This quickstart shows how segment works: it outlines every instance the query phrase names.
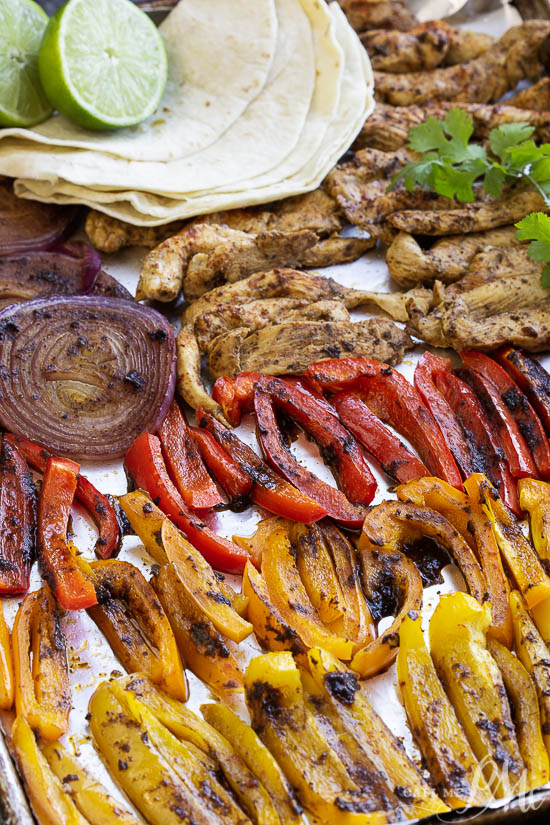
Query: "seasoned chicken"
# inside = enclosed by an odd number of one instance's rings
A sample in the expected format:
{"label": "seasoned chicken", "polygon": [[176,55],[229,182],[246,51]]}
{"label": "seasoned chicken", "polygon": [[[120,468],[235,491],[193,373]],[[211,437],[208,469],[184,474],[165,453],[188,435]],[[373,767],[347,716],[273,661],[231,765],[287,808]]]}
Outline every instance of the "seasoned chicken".
{"label": "seasoned chicken", "polygon": [[355,261],[369,249],[374,248],[377,240],[375,236],[365,237],[343,237],[335,235],[319,241],[311,247],[305,250],[297,263],[301,266],[308,268],[320,268],[337,264]]}
{"label": "seasoned chicken", "polygon": [[494,42],[494,38],[484,34],[457,29],[442,20],[432,20],[420,24],[406,32],[382,30],[370,30],[361,35],[361,40],[369,55],[373,69],[386,72],[408,72],[433,69],[441,65],[453,65],[463,63],[478,57]]}
{"label": "seasoned chicken", "polygon": [[184,224],[182,220],[155,227],[146,227],[136,226],[94,210],[90,210],[87,216],[85,224],[85,231],[91,243],[100,251],[106,253],[114,253],[126,247],[133,246],[140,246],[152,248],[181,229]]}
{"label": "seasoned chicken", "polygon": [[506,100],[507,105],[511,105],[518,108],[531,109],[541,111],[546,111],[550,110],[550,77],[543,77],[531,86],[518,92]]}
{"label": "seasoned chicken", "polygon": [[547,60],[543,46],[550,31],[550,21],[532,20],[511,28],[493,45],[478,57],[464,64],[426,71],[396,74],[375,72],[375,94],[378,101],[404,106],[438,100],[451,100],[486,103],[497,100],[506,92],[514,88],[521,79],[538,77],[544,67],[540,57]]}
{"label": "seasoned chicken", "polygon": [[410,9],[406,0],[362,0],[338,0],[352,27],[359,33],[374,29],[394,29],[402,31],[406,31],[414,27],[418,22]]}
{"label": "seasoned chicken", "polygon": [[242,371],[257,371],[275,375],[290,373],[301,374],[313,361],[332,358],[364,356],[394,365],[401,361],[405,352],[413,346],[410,336],[389,320],[378,317],[355,323],[347,322],[291,321],[252,332],[238,329],[217,338],[210,347],[207,362],[210,373],[215,377],[223,375],[233,376]]}
{"label": "seasoned chicken", "polygon": [[216,416],[222,423],[227,424],[220,407],[209,394],[203,383],[201,375],[201,354],[191,325],[183,325],[176,339],[177,362],[176,367],[176,389],[183,399],[195,410],[199,405],[206,411]]}
{"label": "seasoned chicken", "polygon": [[388,216],[387,220],[396,229],[418,235],[450,235],[481,231],[515,223],[531,212],[547,210],[542,197],[534,190],[520,190],[514,189],[493,200],[480,201],[457,205],[453,203],[453,208],[430,210],[411,209],[397,212]]}
{"label": "seasoned chicken", "polygon": [[512,246],[519,243],[516,238],[516,230],[514,226],[506,226],[501,228],[465,235],[461,234],[439,239],[428,249],[424,250],[413,236],[405,232],[400,232],[387,249],[386,262],[391,276],[401,288],[405,289],[420,284],[431,284],[436,280],[446,283],[451,283],[463,277],[467,272],[474,257],[479,252],[487,247]]}
{"label": "seasoned chicken", "polygon": [[461,108],[473,118],[474,136],[479,139],[487,138],[491,130],[505,123],[520,122],[527,122],[535,127],[534,139],[543,142],[550,142],[550,110],[540,111],[533,109],[523,109],[503,103],[495,104],[461,103],[443,101],[403,107],[379,103],[365,123],[354,144],[354,150],[370,147],[387,152],[395,151],[408,143],[410,129],[424,122],[429,116],[442,120],[451,108]]}

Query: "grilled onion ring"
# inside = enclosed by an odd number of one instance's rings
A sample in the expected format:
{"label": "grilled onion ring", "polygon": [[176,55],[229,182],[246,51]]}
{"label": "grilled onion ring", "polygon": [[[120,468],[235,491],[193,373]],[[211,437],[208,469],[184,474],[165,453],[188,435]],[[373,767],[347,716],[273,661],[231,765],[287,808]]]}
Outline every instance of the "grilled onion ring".
{"label": "grilled onion ring", "polygon": [[165,415],[174,393],[175,379],[175,344],[173,330],[166,318],[154,310],[127,300],[92,295],[88,296],[57,296],[9,306],[0,312],[0,421],[5,428],[34,442],[56,454],[77,459],[103,460],[123,456],[136,436],[145,431],[154,431]]}
{"label": "grilled onion ring", "polygon": [[35,201],[19,198],[14,194],[11,180],[0,178],[0,256],[25,253],[33,250],[50,248],[67,236],[79,212],[79,208],[40,203]]}

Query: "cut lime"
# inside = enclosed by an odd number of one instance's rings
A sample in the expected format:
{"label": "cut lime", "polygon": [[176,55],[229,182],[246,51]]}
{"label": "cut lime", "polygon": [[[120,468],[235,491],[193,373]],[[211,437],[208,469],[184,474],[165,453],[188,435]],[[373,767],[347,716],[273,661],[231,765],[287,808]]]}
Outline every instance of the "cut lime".
{"label": "cut lime", "polygon": [[0,126],[28,127],[40,122],[51,114],[52,108],[41,87],[38,70],[38,55],[43,34],[49,20],[44,11],[32,0],[0,0]]}
{"label": "cut lime", "polygon": [[164,43],[154,23],[129,0],[69,0],[51,19],[44,35],[39,57],[39,68],[42,84],[51,103],[58,111],[85,128],[103,130],[135,125],[151,115],[157,107],[165,87],[167,76],[167,61]]}

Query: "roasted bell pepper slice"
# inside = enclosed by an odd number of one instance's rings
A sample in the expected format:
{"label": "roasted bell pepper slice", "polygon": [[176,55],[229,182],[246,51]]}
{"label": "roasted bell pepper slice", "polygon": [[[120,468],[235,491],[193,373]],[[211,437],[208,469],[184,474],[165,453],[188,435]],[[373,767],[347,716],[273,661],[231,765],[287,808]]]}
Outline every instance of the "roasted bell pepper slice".
{"label": "roasted bell pepper slice", "polygon": [[493,796],[481,773],[479,764],[459,723],[454,710],[440,682],[423,637],[420,614],[411,612],[403,621],[399,632],[400,644],[397,660],[397,673],[402,697],[411,730],[424,758],[433,781],[441,798],[453,809],[486,804],[492,800]]}
{"label": "roasted bell pepper slice", "polygon": [[89,825],[140,825],[141,820],[122,807],[119,800],[111,796],[103,785],[96,781],[90,772],[86,769],[59,742],[49,743],[42,748],[42,752],[47,761],[50,769],[62,785],[63,790],[67,797],[72,800]]}
{"label": "roasted bell pepper slice", "polygon": [[71,701],[65,639],[60,623],[60,613],[49,587],[45,585],[42,589],[28,594],[21,603],[15,618],[12,635],[16,711],[45,739],[54,741],[68,730]]}
{"label": "roasted bell pepper slice", "polygon": [[420,817],[449,810],[447,806],[424,780],[420,772],[407,755],[400,742],[392,733],[362,692],[356,675],[324,649],[316,648],[309,651],[308,658],[309,669],[315,682],[337,713],[348,733],[355,738],[362,749],[370,758],[376,770],[385,778],[389,788],[401,802],[408,817]]}
{"label": "roasted bell pepper slice", "polygon": [[531,540],[540,559],[547,573],[550,573],[550,484],[540,480],[527,478],[518,480],[518,491],[521,508],[528,514],[529,519]]}
{"label": "roasted bell pepper slice", "polygon": [[243,673],[227,643],[208,618],[189,595],[174,569],[171,565],[162,565],[150,582],[163,608],[172,628],[182,659],[187,667],[216,693],[222,696],[243,689]]}
{"label": "roasted bell pepper slice", "polygon": [[[122,534],[119,527],[115,511],[109,499],[97,490],[86,477],[79,473],[77,477],[77,484],[75,492],[75,498],[87,511],[98,531],[98,537],[95,547],[96,554],[101,558],[109,558],[118,553],[122,542]],[[19,436],[7,432],[5,438],[16,447],[27,463],[32,469],[43,474],[46,470],[47,463],[51,455],[48,451]]]}
{"label": "roasted bell pepper slice", "polygon": [[477,496],[478,501],[483,501],[485,510],[492,524],[501,553],[511,574],[511,578],[526,600],[528,607],[532,608],[550,597],[550,579],[546,573],[537,554],[525,537],[515,517],[506,507],[486,477],[481,474],[473,474],[468,481],[468,491],[471,497]]}
{"label": "roasted bell pepper slice", "polygon": [[217,535],[193,513],[189,511],[178,491],[170,479],[162,454],[160,440],[155,436],[144,432],[134,441],[125,457],[124,464],[127,472],[137,487],[146,490],[154,501],[158,502],[160,508],[186,535],[191,543],[203,554],[205,558],[215,569],[230,573],[242,573],[248,555],[230,541]]}
{"label": "roasted bell pepper slice", "polygon": [[495,357],[528,398],[541,421],[547,433],[550,433],[550,375],[539,362],[523,351],[508,346],[496,352]]}
{"label": "roasted bell pepper slice", "polygon": [[373,802],[350,777],[343,763],[329,745],[305,704],[300,674],[290,653],[271,653],[257,657],[250,662],[245,675],[245,691],[253,727],[284,771],[304,807],[323,820],[338,825],[376,825],[387,822],[384,812],[373,810]]}
{"label": "roasted bell pepper slice", "polygon": [[[550,445],[542,424],[526,396],[500,364],[484,353],[470,350],[459,353],[465,365],[477,373],[496,388],[498,395],[505,407],[513,417],[533,459],[537,473],[543,478],[550,479]],[[523,448],[521,440],[517,440],[519,447]]]}
{"label": "roasted bell pepper slice", "polygon": [[218,443],[252,480],[252,486],[250,495],[253,502],[269,511],[286,518],[306,523],[317,521],[326,515],[326,511],[323,507],[287,482],[256,455],[252,449],[245,444],[211,415],[197,408],[197,423],[212,434]]}
{"label": "roasted bell pepper slice", "polygon": [[0,602],[0,710],[10,710],[14,701],[14,685],[13,662],[10,633],[9,629],[5,620],[3,607]]}
{"label": "roasted bell pepper slice", "polygon": [[201,711],[205,720],[224,737],[267,790],[278,813],[282,825],[300,825],[302,812],[291,787],[277,762],[252,728],[231,710],[227,705],[216,703],[201,706]]}
{"label": "roasted bell pepper slice", "polygon": [[157,433],[162,445],[162,451],[169,474],[176,488],[187,505],[193,509],[208,509],[222,503],[222,499],[215,484],[208,474],[197,446],[189,431],[187,423],[177,401],[173,400]]}
{"label": "roasted bell pepper slice", "polygon": [[2,527],[0,534],[0,595],[6,596],[23,594],[28,591],[31,565],[34,551],[36,523],[36,491],[31,474],[24,459],[16,448],[3,435],[0,448],[0,523]]}
{"label": "roasted bell pepper slice", "polygon": [[[510,588],[504,571],[500,552],[492,526],[475,489],[471,497],[439,479],[432,477],[426,477],[400,486],[396,491],[399,499],[428,507],[440,513],[452,524],[469,544],[479,561],[486,580],[488,599],[491,605],[492,621],[488,634],[500,641],[508,647],[512,647],[513,635],[509,597]],[[469,483],[468,478],[464,483],[467,490]]]}
{"label": "roasted bell pepper slice", "polygon": [[239,612],[241,598],[212,568],[197,549],[190,544],[164,513],[157,507],[143,491],[138,490],[120,497],[119,502],[134,530],[143,542],[147,550],[159,565],[172,564],[188,594],[195,604],[212,622],[218,631],[239,643],[252,632],[252,625],[243,619]]}
{"label": "roasted bell pepper slice", "polygon": [[[496,386],[482,373],[468,367],[463,367],[456,370],[456,374],[469,386],[479,399],[488,417],[494,434],[502,448],[511,473],[514,478],[537,476],[535,464],[525,440],[519,429],[516,421],[502,399]],[[468,353],[463,356],[468,359]]]}
{"label": "roasted bell pepper slice", "polygon": [[517,493],[516,482],[509,470],[502,450],[493,433],[492,428],[486,413],[477,397],[468,385],[453,373],[442,372],[435,375],[436,386],[450,405],[465,434],[471,449],[474,471],[485,473],[498,490],[506,504],[517,516],[521,515]]}
{"label": "roasted bell pepper slice", "polygon": [[257,425],[257,437],[266,458],[273,468],[298,489],[317,502],[326,510],[327,515],[333,518],[343,525],[353,529],[360,529],[365,515],[364,510],[352,504],[341,491],[330,486],[300,464],[294,457],[278,423],[273,399],[271,395],[258,387],[254,393],[254,408]]}
{"label": "roasted bell pepper slice", "polygon": [[[16,716],[11,729],[11,739],[18,768],[23,779],[26,791],[37,820],[45,825],[90,825],[90,821],[79,812],[71,799],[65,792],[61,783],[53,773],[38,745],[32,729],[23,716]],[[128,824],[122,820],[123,825]]]}
{"label": "roasted bell pepper slice", "polygon": [[222,448],[215,439],[208,431],[195,427],[189,427],[191,434],[196,443],[205,464],[227,495],[232,503],[239,503],[245,500],[249,493],[252,486],[252,479],[246,474],[240,468]]}
{"label": "roasted bell pepper slice", "polygon": [[397,370],[384,364],[364,358],[320,362],[309,366],[306,375],[314,385],[333,393],[343,390],[354,391],[383,422],[391,426],[411,443],[430,472],[440,477],[457,487],[461,484],[460,472],[439,428],[417,391]]}
{"label": "roasted bell pepper slice", "polygon": [[458,466],[466,478],[474,469],[471,450],[462,428],[457,420],[451,407],[436,385],[435,377],[439,372],[451,372],[451,360],[428,352],[424,352],[416,366],[414,376],[414,385],[438,425],[449,448]]}
{"label": "roasted bell pepper slice", "polygon": [[79,465],[67,459],[51,457],[47,463],[41,490],[38,511],[38,551],[41,573],[50,585],[59,603],[64,609],[71,610],[85,609],[97,603],[97,599],[93,583],[84,573],[78,563],[67,538],[68,522],[76,488]]}
{"label": "roasted bell pepper slice", "polygon": [[530,616],[527,610],[523,599],[518,591],[512,591],[510,598],[517,655],[534,682],[539,702],[543,737],[547,751],[550,753],[550,650]]}
{"label": "roasted bell pepper slice", "polygon": [[293,523],[288,523],[288,535],[296,557],[296,564],[301,578],[309,598],[325,624],[330,624],[342,618],[345,612],[344,596],[328,549],[317,526]]}
{"label": "roasted bell pepper slice", "polygon": [[333,397],[332,401],[341,421],[345,426],[380,464],[383,471],[391,478],[399,482],[405,482],[411,479],[427,475],[428,471],[422,462],[391,432],[385,426],[366,404],[352,392],[340,392]]}
{"label": "roasted bell pepper slice", "polygon": [[90,565],[99,596],[99,603],[87,612],[107,639],[114,653],[128,672],[142,671],[171,695],[184,701],[188,698],[188,686],[174,636],[167,617],[152,588],[137,568],[130,563],[117,560],[95,561]]}
{"label": "roasted bell pepper slice", "polygon": [[520,786],[524,765],[519,749],[506,692],[499,669],[486,646],[486,633],[491,621],[490,606],[481,604],[463,592],[442,596],[430,621],[430,645],[433,661],[471,746],[480,763],[486,779],[494,795],[499,798],[513,794]]}
{"label": "roasted bell pepper slice", "polygon": [[550,769],[549,760],[542,734],[539,705],[535,686],[529,674],[519,658],[494,639],[487,639],[487,647],[499,667],[512,709],[519,748],[525,765],[526,775],[523,784],[526,790],[531,790],[547,783],[550,778]]}

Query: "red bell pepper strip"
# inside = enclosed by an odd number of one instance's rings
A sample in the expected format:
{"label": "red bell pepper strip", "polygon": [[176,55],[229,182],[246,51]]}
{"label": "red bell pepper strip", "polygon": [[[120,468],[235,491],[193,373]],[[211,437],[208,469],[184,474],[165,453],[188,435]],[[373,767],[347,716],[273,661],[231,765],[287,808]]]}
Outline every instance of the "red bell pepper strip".
{"label": "red bell pepper strip", "polygon": [[33,480],[26,463],[16,448],[3,435],[1,444],[0,463],[0,595],[5,596],[20,595],[26,593],[29,587],[29,580],[35,541],[36,517],[36,491]]}
{"label": "red bell pepper strip", "polygon": [[[114,508],[106,497],[95,488],[87,478],[78,473],[75,498],[86,510],[95,524],[99,534],[94,548],[96,555],[104,559],[117,555],[122,542],[122,536]],[[28,464],[32,469],[43,474],[46,469],[47,462],[51,455],[48,451],[21,437],[7,432],[6,439],[17,448]]]}
{"label": "red bell pepper strip", "polygon": [[384,472],[391,478],[400,483],[404,483],[417,478],[429,475],[427,468],[398,438],[391,433],[365,403],[354,394],[350,392],[340,392],[333,397],[332,401],[342,422],[367,450],[380,464]]}
{"label": "red bell pepper strip", "polygon": [[38,509],[38,554],[41,572],[53,591],[61,607],[68,610],[85,609],[98,603],[93,582],[84,575],[73,554],[67,540],[67,530],[70,511],[75,495],[79,465],[67,459],[52,456],[47,463],[42,485]]}
{"label": "red bell pepper strip", "polygon": [[327,515],[350,529],[361,529],[366,513],[362,508],[352,505],[343,493],[324,482],[297,462],[290,450],[278,425],[273,398],[270,394],[257,387],[254,396],[254,409],[256,417],[258,439],[267,460],[273,468],[296,487],[325,508]]}
{"label": "red bell pepper strip", "polygon": [[203,461],[225,492],[231,501],[236,502],[246,499],[252,487],[252,481],[223,449],[208,431],[190,425],[189,430],[201,454]]}
{"label": "red bell pepper strip", "polygon": [[550,375],[538,361],[521,350],[510,347],[505,347],[497,352],[494,356],[505,369],[518,386],[524,391],[541,421],[546,432],[550,434]]}
{"label": "red bell pepper strip", "polygon": [[537,473],[534,462],[527,445],[519,430],[517,423],[505,405],[500,396],[497,388],[480,373],[468,367],[456,369],[456,374],[469,385],[480,401],[486,412],[494,433],[505,454],[510,471],[515,478],[526,477],[536,477]]}
{"label": "red bell pepper strip", "polygon": [[252,480],[251,498],[254,503],[273,513],[297,522],[309,523],[317,521],[327,515],[325,508],[294,487],[275,472],[232,432],[199,407],[196,412],[198,425],[210,432],[219,444]]}
{"label": "red bell pepper strip", "polygon": [[439,427],[448,446],[465,479],[474,471],[471,451],[463,431],[447,401],[435,385],[434,379],[436,374],[440,372],[448,372],[452,369],[450,359],[444,358],[425,351],[421,357],[415,369],[414,378],[414,386]]}
{"label": "red bell pepper strip", "polygon": [[176,400],[173,400],[165,417],[157,432],[162,446],[162,451],[169,474],[175,486],[185,503],[193,509],[208,509],[222,503],[222,499],[216,486],[207,471],[196,443],[191,436],[187,423]]}
{"label": "red bell pepper strip", "polygon": [[230,573],[242,573],[249,555],[232,542],[217,535],[192,512],[187,507],[170,478],[162,455],[161,444],[157,436],[144,432],[132,444],[124,460],[125,469],[137,487],[147,491],[153,500],[178,528],[184,532],[189,540],[215,569]]}
{"label": "red bell pepper strip", "polygon": [[525,395],[502,366],[484,353],[470,350],[460,353],[462,360],[466,366],[473,370],[494,386],[502,402],[513,418],[530,452],[539,475],[545,479],[550,478],[550,445],[544,429],[533,408]]}
{"label": "red bell pepper strip", "polygon": [[509,470],[502,450],[495,438],[488,418],[482,405],[468,385],[451,372],[442,372],[435,375],[435,384],[449,404],[462,428],[470,446],[475,472],[484,473],[491,481],[508,507],[517,515],[521,516],[516,483]]}

